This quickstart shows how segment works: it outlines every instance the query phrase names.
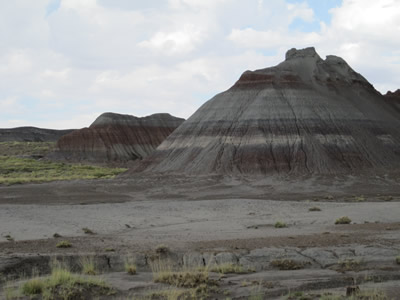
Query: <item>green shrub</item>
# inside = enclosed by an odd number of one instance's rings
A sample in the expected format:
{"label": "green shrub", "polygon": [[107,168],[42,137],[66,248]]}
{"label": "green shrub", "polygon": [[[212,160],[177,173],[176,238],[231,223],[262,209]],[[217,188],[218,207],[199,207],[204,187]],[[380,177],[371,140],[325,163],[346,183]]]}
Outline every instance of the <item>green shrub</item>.
{"label": "green shrub", "polygon": [[72,245],[69,241],[63,240],[65,241],[62,241],[58,243],[57,243],[56,247],[59,248],[68,248],[72,247]]}
{"label": "green shrub", "polygon": [[320,211],[322,210],[318,207],[315,206],[308,209],[310,210],[308,211],[313,212]]}
{"label": "green shrub", "polygon": [[90,229],[86,227],[85,227],[81,229],[83,230],[82,231],[86,234],[90,235],[94,235],[95,233]]}
{"label": "green shrub", "polygon": [[352,221],[349,217],[345,216],[344,217],[338,218],[335,222],[335,224],[350,224]]}
{"label": "green shrub", "polygon": [[276,228],[286,228],[287,226],[287,224],[283,222],[277,221],[274,226]]}
{"label": "green shrub", "polygon": [[33,278],[35,279],[32,279],[23,284],[21,290],[24,295],[29,296],[41,294],[43,291],[45,286],[44,281],[38,278]]}

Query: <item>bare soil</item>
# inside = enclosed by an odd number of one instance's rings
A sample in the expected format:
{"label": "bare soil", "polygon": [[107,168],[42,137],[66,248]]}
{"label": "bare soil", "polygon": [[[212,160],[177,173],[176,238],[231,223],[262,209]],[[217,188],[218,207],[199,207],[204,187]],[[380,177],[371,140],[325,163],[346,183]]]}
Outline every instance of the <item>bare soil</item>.
{"label": "bare soil", "polygon": [[[190,266],[199,262],[211,260],[217,264],[225,262],[256,268],[256,273],[226,275],[220,279],[220,293],[213,294],[213,299],[226,299],[227,295],[233,299],[247,299],[257,288],[268,299],[279,298],[291,291],[299,290],[316,295],[329,292],[343,295],[347,286],[356,283],[363,289],[381,289],[391,296],[400,294],[400,267],[394,260],[400,253],[400,180],[396,176],[363,178],[354,176],[330,178],[254,177],[188,176],[153,174],[135,174],[128,177],[121,176],[113,180],[58,182],[0,187],[0,271],[5,276],[15,276],[32,265],[32,259],[37,264],[48,264],[48,258],[53,256],[74,257],[93,255],[102,261],[103,277],[117,289],[116,297],[131,295],[144,295],[152,290],[167,288],[163,285],[153,283],[148,262],[158,255],[155,250],[159,244],[167,245],[169,258],[176,264]],[[283,257],[304,263],[304,269],[293,271],[274,270],[270,262]],[[122,272],[124,257],[136,256],[139,275],[128,277]],[[340,261],[350,259],[361,262],[359,268],[344,270]],[[335,220],[346,215],[353,221],[348,225],[335,225]],[[62,240],[71,241],[72,248],[61,249],[55,246]],[[287,223],[287,228],[275,228],[274,224],[279,221]],[[95,234],[85,234],[82,228],[89,228]],[[317,205],[321,211],[308,211]],[[56,232],[62,237],[53,238]],[[251,282],[247,287],[243,282]]]}

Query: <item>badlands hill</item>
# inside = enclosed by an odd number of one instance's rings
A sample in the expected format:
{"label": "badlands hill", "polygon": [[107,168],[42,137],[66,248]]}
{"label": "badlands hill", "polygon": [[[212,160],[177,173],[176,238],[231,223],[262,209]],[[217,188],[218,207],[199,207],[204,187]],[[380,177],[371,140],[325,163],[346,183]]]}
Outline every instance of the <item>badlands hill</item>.
{"label": "badlands hill", "polygon": [[0,142],[8,142],[12,141],[23,142],[53,142],[57,141],[60,137],[73,131],[72,129],[62,130],[45,129],[33,127],[18,127],[16,128],[4,129],[0,129]]}
{"label": "badlands hill", "polygon": [[136,171],[179,172],[198,174],[216,173],[221,174],[246,173],[260,174],[273,173],[304,173],[325,174],[350,173],[368,171],[383,171],[400,170],[400,113],[387,103],[382,95],[361,75],[353,70],[342,58],[332,55],[322,59],[312,47],[300,50],[292,49],[287,52],[285,61],[274,67],[244,72],[236,83],[228,90],[215,96],[201,107],[163,142],[152,155],[145,159]]}
{"label": "badlands hill", "polygon": [[166,114],[154,114],[150,116],[139,118],[134,116],[111,113],[104,113],[97,118],[89,127],[74,131],[64,136],[58,140],[57,145],[56,156],[73,161],[108,162],[116,161],[121,162],[138,159],[142,159],[152,153],[156,147],[180,125],[185,120]]}

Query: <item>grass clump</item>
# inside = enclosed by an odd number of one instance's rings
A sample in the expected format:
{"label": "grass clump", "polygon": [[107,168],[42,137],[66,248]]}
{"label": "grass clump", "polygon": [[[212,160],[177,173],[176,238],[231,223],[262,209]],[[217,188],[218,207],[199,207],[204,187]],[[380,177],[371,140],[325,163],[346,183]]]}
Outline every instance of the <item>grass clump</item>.
{"label": "grass clump", "polygon": [[10,185],[14,184],[33,183],[61,180],[92,179],[105,178],[112,178],[127,170],[120,168],[112,168],[75,164],[70,164],[25,158],[12,157],[8,156],[0,156],[0,164],[2,167],[0,170],[0,184]]}
{"label": "grass clump", "polygon": [[39,278],[34,278],[28,281],[24,284],[23,285],[21,289],[22,294],[26,295],[27,296],[37,295],[42,293],[45,287],[45,284],[43,280]]}
{"label": "grass clump", "polygon": [[338,218],[335,222],[336,225],[341,224],[350,224],[352,221],[349,217],[345,216],[344,217]]}
{"label": "grass clump", "polygon": [[135,263],[133,259],[131,258],[127,258],[125,261],[124,267],[126,272],[130,275],[135,275],[137,272],[137,268]]}
{"label": "grass clump", "polygon": [[210,271],[222,274],[244,274],[249,273],[254,271],[247,269],[246,269],[241,266],[242,265],[238,265],[231,263],[226,263],[224,264],[216,265],[210,268]]}
{"label": "grass clump", "polygon": [[362,194],[361,196],[355,196],[354,199],[355,202],[362,202],[366,201],[366,196],[365,198]]}
{"label": "grass clump", "polygon": [[296,260],[288,259],[278,259],[271,261],[270,265],[281,270],[296,270],[304,268],[304,263],[295,261]]}
{"label": "grass clump", "polygon": [[83,230],[82,231],[86,234],[90,235],[94,235],[95,233],[90,229],[86,227],[85,227],[81,229]]}
{"label": "grass clump", "polygon": [[320,211],[322,210],[318,207],[315,206],[308,209],[310,210],[308,211],[313,212]]}
{"label": "grass clump", "polygon": [[351,271],[358,271],[360,270],[362,265],[362,261],[361,260],[351,259],[345,259],[343,260],[339,260],[337,264],[338,266],[338,271],[342,272]]}
{"label": "grass clump", "polygon": [[287,226],[287,224],[285,222],[277,221],[274,225],[275,228],[286,228]]}
{"label": "grass clump", "polygon": [[3,288],[3,295],[5,298],[5,300],[19,299],[21,295],[21,293],[16,285],[11,283],[12,282],[6,282]]}
{"label": "grass clump", "polygon": [[395,260],[397,264],[399,264],[400,266],[400,255],[398,256],[397,256]]}
{"label": "grass clump", "polygon": [[199,288],[203,289],[207,286],[217,285],[215,281],[209,278],[208,270],[173,270],[171,262],[164,260],[159,259],[150,263],[151,268],[153,273],[153,281],[157,283],[164,283],[180,288]]}
{"label": "grass clump", "polygon": [[80,263],[82,270],[82,274],[89,275],[97,275],[98,273],[97,269],[96,271],[96,266],[93,257],[83,257],[80,259]]}
{"label": "grass clump", "polygon": [[6,234],[8,235],[5,235],[6,240],[10,242],[13,242],[14,240],[14,239],[10,234]]}
{"label": "grass clump", "polygon": [[56,247],[59,248],[71,248],[72,246],[72,245],[69,241],[63,240],[65,241],[62,241],[56,244]]}
{"label": "grass clump", "polygon": [[50,276],[42,278],[35,278],[28,281],[22,285],[21,290],[24,295],[30,297],[37,295],[41,295],[43,300],[58,299],[68,300],[83,299],[87,299],[93,296],[108,295],[112,294],[112,289],[105,284],[105,282],[99,279],[94,279],[82,277],[81,275],[73,274],[59,263],[55,263],[52,267],[52,271]]}
{"label": "grass clump", "polygon": [[166,253],[170,252],[169,247],[163,244],[161,244],[157,246],[155,250],[156,253],[159,254],[168,254]]}

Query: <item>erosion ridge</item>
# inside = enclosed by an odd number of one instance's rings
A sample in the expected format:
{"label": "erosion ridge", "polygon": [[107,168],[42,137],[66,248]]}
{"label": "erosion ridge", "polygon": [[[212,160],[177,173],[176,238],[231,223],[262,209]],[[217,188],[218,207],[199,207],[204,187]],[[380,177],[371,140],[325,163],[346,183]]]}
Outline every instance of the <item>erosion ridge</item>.
{"label": "erosion ridge", "polygon": [[73,129],[59,130],[38,128],[36,127],[19,127],[15,128],[10,128],[0,129],[0,142],[53,142],[57,141],[60,137],[73,131]]}
{"label": "erosion ridge", "polygon": [[177,127],[183,122],[183,119],[177,118],[167,114],[155,114],[141,118],[130,115],[125,115],[113,113],[104,113],[97,118],[89,127],[74,131],[64,136],[58,140],[57,145],[56,156],[60,157],[73,161],[86,161],[95,162],[126,161],[145,158],[148,155]]}
{"label": "erosion ridge", "polygon": [[353,70],[342,58],[330,55],[323,61],[313,47],[300,50],[292,49],[287,52],[285,61],[274,67],[252,71],[246,71],[230,89],[215,96],[201,107],[160,145],[155,152],[143,161],[134,171],[176,172],[198,174],[216,173],[221,174],[311,173],[324,174],[350,173],[371,171],[382,172],[399,169],[400,165],[400,115],[370,83],[361,75]]}

